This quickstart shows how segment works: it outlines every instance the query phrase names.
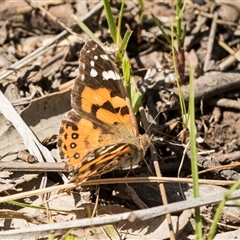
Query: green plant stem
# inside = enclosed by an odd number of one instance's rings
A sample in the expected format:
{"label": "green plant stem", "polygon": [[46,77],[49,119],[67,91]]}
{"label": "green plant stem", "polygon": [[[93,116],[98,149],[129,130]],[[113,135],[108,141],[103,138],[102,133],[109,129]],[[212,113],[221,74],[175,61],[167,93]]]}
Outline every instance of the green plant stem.
{"label": "green plant stem", "polygon": [[[198,171],[197,158],[196,137],[195,116],[195,106],[194,85],[194,74],[190,65],[189,72],[190,85],[189,102],[189,111],[190,119],[189,117],[190,123],[190,128],[189,126],[190,131],[190,135],[191,159],[191,167],[193,179],[193,187],[194,197],[196,198],[200,196],[199,192]],[[202,238],[202,227],[200,211],[200,207],[196,207],[195,210],[195,214],[196,234],[195,239],[201,240]]]}
{"label": "green plant stem", "polygon": [[174,70],[176,77],[176,83],[178,90],[179,100],[181,111],[183,124],[184,128],[187,128],[188,124],[188,122],[186,118],[187,114],[186,107],[184,100],[184,99],[180,85],[179,80],[179,73],[177,63],[176,53],[176,49],[174,47],[174,28],[172,24],[171,29],[171,42],[173,58]]}

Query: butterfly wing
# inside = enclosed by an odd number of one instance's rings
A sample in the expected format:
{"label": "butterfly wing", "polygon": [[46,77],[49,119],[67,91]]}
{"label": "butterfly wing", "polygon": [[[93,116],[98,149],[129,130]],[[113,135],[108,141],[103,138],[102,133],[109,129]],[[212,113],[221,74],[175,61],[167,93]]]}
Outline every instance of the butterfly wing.
{"label": "butterfly wing", "polygon": [[72,90],[71,99],[72,109],[67,116],[68,120],[63,120],[60,131],[58,144],[62,158],[69,158],[68,164],[77,171],[86,172],[91,166],[95,166],[91,171],[103,169],[105,164],[116,156],[131,155],[130,153],[134,151],[138,151],[139,139],[135,138],[139,135],[135,117],[126,94],[121,78],[115,66],[101,47],[90,39],[84,46],[81,51],[80,56],[79,74],[74,83]]}
{"label": "butterfly wing", "polygon": [[78,77],[74,84],[72,92],[72,107],[81,116],[90,120],[98,125],[107,125],[114,129],[114,124],[120,125],[129,132],[134,135],[138,135],[135,119],[121,79],[115,66],[101,47],[90,39],[84,46],[81,51],[80,56],[79,76]]}

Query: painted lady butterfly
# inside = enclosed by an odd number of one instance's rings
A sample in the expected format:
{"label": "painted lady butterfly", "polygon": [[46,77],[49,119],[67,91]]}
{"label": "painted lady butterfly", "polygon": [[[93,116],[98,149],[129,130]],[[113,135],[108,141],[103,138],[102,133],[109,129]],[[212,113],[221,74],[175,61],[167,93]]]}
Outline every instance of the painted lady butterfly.
{"label": "painted lady butterfly", "polygon": [[115,66],[103,49],[95,41],[89,40],[82,49],[80,55],[80,59],[79,74],[74,83],[71,95],[71,100],[72,110],[67,113],[67,119],[62,121],[60,129],[58,145],[60,152],[61,158],[69,158],[68,165],[72,172],[72,177],[70,181],[80,183],[92,176],[97,176],[118,168],[123,168],[130,167],[137,164],[144,156],[149,144],[149,138],[147,134],[139,135],[136,119],[134,115],[120,76],[117,71]]}

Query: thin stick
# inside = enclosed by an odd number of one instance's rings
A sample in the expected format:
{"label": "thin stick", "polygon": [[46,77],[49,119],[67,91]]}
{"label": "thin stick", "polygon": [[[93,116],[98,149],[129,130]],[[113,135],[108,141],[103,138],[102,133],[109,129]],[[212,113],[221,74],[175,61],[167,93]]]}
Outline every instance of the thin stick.
{"label": "thin stick", "polygon": [[[150,147],[151,155],[153,159],[154,166],[157,177],[162,177],[161,171],[158,162],[157,155],[155,149],[151,143]],[[175,233],[174,235],[173,225],[171,217],[171,214],[167,213],[166,216],[167,221],[168,223],[170,239],[173,240],[175,239]],[[163,205],[168,205],[168,203],[166,191],[163,183],[159,183],[159,187],[163,203]],[[147,129],[147,133],[150,137],[151,133],[150,128],[149,128],[148,124],[144,111],[144,110],[141,106],[140,110],[141,118],[143,122],[145,129]]]}

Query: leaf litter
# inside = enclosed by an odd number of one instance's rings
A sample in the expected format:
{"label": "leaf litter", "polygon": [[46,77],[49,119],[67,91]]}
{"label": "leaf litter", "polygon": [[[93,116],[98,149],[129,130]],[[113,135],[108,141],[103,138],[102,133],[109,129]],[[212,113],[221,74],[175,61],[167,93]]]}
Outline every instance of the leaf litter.
{"label": "leaf litter", "polygon": [[[0,10],[1,32],[0,78],[1,94],[0,135],[0,150],[1,162],[9,167],[6,171],[1,165],[1,197],[13,195],[66,182],[65,169],[63,165],[54,169],[54,165],[62,164],[56,147],[56,142],[59,126],[64,114],[70,109],[70,96],[71,80],[78,75],[78,57],[80,49],[88,37],[77,28],[71,17],[73,13],[84,20],[90,29],[104,42],[111,42],[109,35],[104,12],[100,3],[89,1],[56,2],[52,1],[36,3],[29,1],[2,1]],[[239,142],[240,137],[239,124],[239,72],[237,71],[239,63],[239,3],[232,1],[228,3],[219,1],[200,4],[188,3],[184,18],[187,28],[187,33],[184,46],[186,62],[191,62],[195,75],[196,129],[203,142],[198,142],[199,156],[198,163],[202,178],[217,180],[235,181],[239,179]],[[165,215],[160,213],[156,218],[144,220],[134,212],[140,208],[143,210],[162,205],[157,183],[128,183],[132,190],[123,184],[102,184],[98,190],[93,186],[75,190],[69,195],[53,191],[48,195],[34,195],[17,200],[35,207],[18,206],[2,202],[1,229],[0,238],[5,239],[19,239],[46,238],[55,228],[55,237],[60,239],[64,234],[71,233],[79,239],[86,238],[123,239],[165,239],[169,238]],[[175,178],[182,158],[185,139],[178,134],[182,131],[177,92],[174,83],[173,64],[171,58],[171,50],[148,14],[143,20],[143,24],[139,26],[139,6],[134,2],[127,1],[122,25],[127,24],[134,33],[129,43],[128,52],[136,82],[143,95],[143,103],[154,134],[160,138],[165,138],[163,142],[154,143],[158,156],[162,175],[171,178]],[[194,239],[194,225],[191,224],[193,217],[190,210],[182,210],[177,214],[173,214],[172,219],[177,239]],[[153,12],[162,23],[166,32],[170,34],[169,27],[174,16],[173,4],[144,1],[144,9],[147,13]],[[221,238],[221,233],[233,235],[239,224],[239,209],[230,205],[225,207],[219,222],[217,239]],[[192,184],[183,183],[181,190],[176,183],[165,183],[168,202],[180,207],[182,199],[181,191],[184,193],[185,199],[193,201]],[[25,150],[38,162],[42,162],[44,173],[37,171],[37,167],[31,171],[31,163],[24,170],[20,169],[25,157],[19,158],[18,153]],[[206,232],[209,227],[216,208],[216,202],[210,202],[200,209]],[[202,184],[200,189],[201,197],[211,196],[215,193],[226,193],[226,187],[209,184]],[[135,171],[135,177],[152,176],[151,156],[147,154],[145,159],[149,165],[143,163]],[[102,223],[88,228],[83,224],[94,212]],[[191,175],[189,158],[187,153],[181,171],[181,177]],[[112,1],[112,11],[117,16],[120,5],[118,1]],[[185,101],[188,101],[188,82],[182,88]],[[127,172],[115,171],[114,177],[124,177]],[[106,218],[112,215],[114,219],[105,223]],[[78,34],[68,34],[69,27]],[[75,225],[70,224],[79,219],[83,221]],[[176,142],[180,146],[171,146],[170,141]],[[182,224],[177,230],[175,227],[178,222]],[[147,69],[151,74],[144,78]],[[113,177],[112,172],[103,177]],[[97,210],[93,209],[98,199]],[[58,228],[50,223],[59,224]],[[129,214],[126,218],[121,213]],[[44,209],[36,208],[43,205]],[[74,230],[68,232],[74,225]],[[232,205],[239,203],[235,200]]]}

